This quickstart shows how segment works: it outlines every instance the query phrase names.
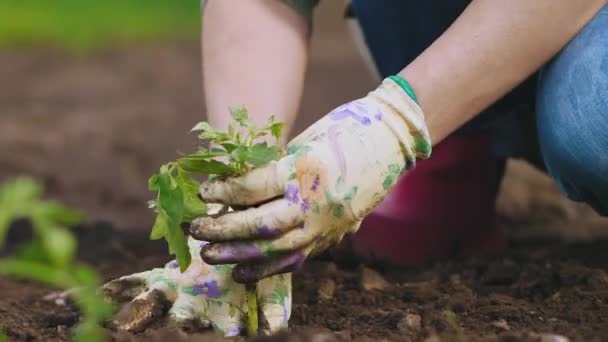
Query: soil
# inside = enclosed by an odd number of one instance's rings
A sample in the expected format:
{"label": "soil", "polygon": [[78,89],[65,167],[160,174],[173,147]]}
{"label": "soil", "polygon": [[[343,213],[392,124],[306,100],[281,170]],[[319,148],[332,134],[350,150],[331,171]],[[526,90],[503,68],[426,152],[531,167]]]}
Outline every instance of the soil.
{"label": "soil", "polygon": [[[419,341],[428,338],[438,338],[442,341],[482,340],[493,341],[536,341],[542,333],[558,334],[580,341],[602,340],[608,333],[608,241],[600,240],[592,242],[564,244],[553,241],[514,243],[506,255],[490,258],[475,258],[431,263],[417,268],[400,269],[361,264],[350,258],[322,256],[309,263],[294,276],[294,306],[290,333],[273,337],[278,341],[348,341],[352,340]],[[64,341],[70,336],[71,328],[78,323],[79,313],[70,302],[59,304],[47,295],[59,292],[30,282],[0,277],[0,310],[1,324],[11,341]],[[105,280],[162,265],[168,259],[162,243],[148,241],[143,234],[115,230],[109,225],[99,224],[75,229],[81,240],[79,256],[82,260],[95,266]],[[206,331],[187,333],[167,328],[152,328],[137,335],[106,329],[107,335],[116,341],[152,341],[170,338],[177,341],[221,339]],[[27,238],[27,224],[22,222],[12,229],[8,244],[14,246]]]}
{"label": "soil", "polygon": [[[27,173],[43,181],[49,196],[85,213],[89,223],[76,229],[81,242],[80,258],[95,267],[107,279],[160,266],[168,260],[164,244],[148,241],[146,234],[152,219],[146,203],[149,198],[146,179],[161,164],[175,157],[175,151],[191,151],[195,138],[184,133],[205,116],[200,87],[200,53],[197,41],[117,47],[91,56],[71,56],[50,48],[0,52],[0,181]],[[351,259],[325,256],[309,263],[294,278],[294,308],[289,335],[278,336],[275,340],[309,341],[358,340],[450,340],[479,339],[509,341],[540,340],[542,333],[560,334],[575,340],[604,340],[608,333],[608,241],[596,237],[606,237],[606,221],[598,219],[588,208],[574,205],[559,195],[551,181],[519,163],[509,169],[498,205],[504,223],[510,228],[511,246],[502,257],[444,261],[404,270],[362,265]],[[314,29],[323,33],[314,35],[302,109],[294,134],[337,105],[364,94],[375,85],[347,35],[340,17],[341,2],[320,2],[323,9]],[[77,310],[69,302],[62,306],[44,297],[57,291],[28,282],[0,277],[0,324],[12,341],[65,341],[79,318]],[[106,331],[115,341],[177,341],[222,339],[204,332],[186,333],[157,327],[138,335]],[[9,249],[28,236],[27,225],[22,222],[12,228]],[[563,243],[564,237],[585,241]],[[368,284],[370,274],[376,283]],[[371,286],[382,289],[365,290]]]}

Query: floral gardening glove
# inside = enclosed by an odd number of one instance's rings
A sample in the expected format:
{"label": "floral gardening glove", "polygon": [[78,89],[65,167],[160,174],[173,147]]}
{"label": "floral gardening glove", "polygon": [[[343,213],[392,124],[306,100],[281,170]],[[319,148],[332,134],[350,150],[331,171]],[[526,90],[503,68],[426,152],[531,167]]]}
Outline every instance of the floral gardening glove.
{"label": "floral gardening glove", "polygon": [[238,264],[233,271],[233,278],[239,282],[251,282],[279,273],[289,272],[299,267],[305,258],[319,252],[340,241],[345,234],[354,233],[365,216],[382,200],[405,170],[414,167],[416,160],[429,157],[431,150],[431,144],[422,112],[405,80],[394,76],[384,80],[380,86],[365,97],[336,108],[289,143],[286,156],[280,160],[241,176],[215,179],[201,184],[201,195],[204,201],[231,205],[253,207],[245,210],[232,212],[219,217],[206,217],[195,220],[190,227],[191,235],[198,239],[212,242],[201,250],[203,260],[210,264]]}
{"label": "floral gardening glove", "polygon": [[[236,336],[245,330],[247,313],[245,286],[234,282],[231,275],[234,265],[222,265],[214,266],[206,264],[200,257],[200,249],[207,243],[189,238],[189,245],[192,258],[191,264],[184,273],[180,272],[178,263],[174,260],[166,264],[164,268],[159,268],[118,278],[107,283],[102,288],[102,292],[108,298],[119,302],[132,301],[125,305],[113,323],[120,329],[132,331],[140,331],[166,314],[173,324],[186,328],[197,328],[212,327],[217,332],[227,336]],[[260,326],[261,331],[266,334],[276,332],[287,327],[291,311],[291,274],[282,274],[264,279],[257,284],[257,291]]]}

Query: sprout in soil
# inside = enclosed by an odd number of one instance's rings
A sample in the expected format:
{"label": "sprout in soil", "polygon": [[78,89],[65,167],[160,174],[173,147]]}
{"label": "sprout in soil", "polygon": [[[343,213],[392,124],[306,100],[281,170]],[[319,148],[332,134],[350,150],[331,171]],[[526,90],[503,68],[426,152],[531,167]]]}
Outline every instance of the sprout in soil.
{"label": "sprout in soil", "polygon": [[[79,307],[83,317],[75,332],[74,341],[103,341],[103,333],[98,323],[109,317],[113,309],[96,293],[99,283],[99,277],[93,269],[76,261],[77,240],[66,227],[81,223],[83,219],[80,214],[64,207],[57,202],[41,200],[42,188],[39,183],[29,178],[22,177],[0,185],[0,248],[4,245],[10,224],[18,219],[27,219],[31,225],[34,235],[32,242],[18,247],[14,256],[0,259],[0,274],[37,281],[58,288],[68,290]],[[3,337],[0,330],[0,342]]]}

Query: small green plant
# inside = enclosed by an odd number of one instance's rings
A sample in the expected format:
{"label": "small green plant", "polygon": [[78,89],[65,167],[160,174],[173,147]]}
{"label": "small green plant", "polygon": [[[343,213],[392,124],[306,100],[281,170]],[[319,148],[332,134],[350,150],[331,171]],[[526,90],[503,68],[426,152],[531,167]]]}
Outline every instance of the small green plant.
{"label": "small green plant", "polygon": [[[232,118],[227,131],[217,130],[206,122],[200,122],[191,130],[199,133],[198,138],[213,147],[200,147],[198,151],[161,166],[160,171],[149,179],[149,188],[156,193],[156,199],[150,202],[150,207],[155,209],[157,216],[150,235],[151,239],[166,239],[171,254],[175,255],[181,271],[185,271],[191,262],[191,258],[186,237],[181,226],[207,214],[206,204],[198,198],[199,182],[194,176],[233,176],[243,174],[253,167],[260,167],[280,158],[284,152],[279,143],[283,124],[275,121],[274,117],[270,118],[266,126],[259,128],[252,123],[245,108],[232,108],[231,112]],[[247,284],[248,318],[248,332],[253,335],[257,334],[258,325],[256,288],[255,284]],[[259,140],[271,136],[275,138],[276,144],[272,145]]]}
{"label": "small green plant", "polygon": [[99,285],[99,277],[93,269],[75,261],[77,242],[74,236],[66,227],[82,222],[83,218],[79,213],[68,209],[56,202],[42,200],[42,186],[31,178],[19,178],[0,186],[0,246],[4,245],[10,224],[18,219],[27,219],[31,224],[35,236],[31,242],[18,248],[15,256],[0,260],[0,274],[37,281],[54,287],[73,290],[71,295],[80,308],[83,318],[74,335],[75,341],[103,341],[103,334],[98,323],[109,317],[113,310],[96,292]]}

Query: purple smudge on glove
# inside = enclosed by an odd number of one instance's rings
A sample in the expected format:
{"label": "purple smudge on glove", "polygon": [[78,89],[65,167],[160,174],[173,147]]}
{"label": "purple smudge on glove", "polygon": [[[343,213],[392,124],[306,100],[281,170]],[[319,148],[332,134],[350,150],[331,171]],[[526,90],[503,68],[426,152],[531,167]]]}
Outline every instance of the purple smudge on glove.
{"label": "purple smudge on glove", "polygon": [[179,265],[177,261],[175,260],[170,261],[166,266],[169,268],[174,269],[180,268],[179,267]]}
{"label": "purple smudge on glove", "polygon": [[313,182],[313,183],[310,188],[311,191],[316,192],[318,188],[320,180],[320,176],[318,175],[317,174]]}
{"label": "purple smudge on glove", "polygon": [[299,191],[298,187],[294,184],[288,184],[287,189],[285,192],[285,197],[289,204],[298,204],[299,202]]}
{"label": "purple smudge on glove", "polygon": [[378,121],[382,121],[382,113],[376,108],[374,107],[375,113],[369,114],[370,108],[359,101],[354,101],[349,103],[348,103],[341,106],[332,111],[329,115],[332,120],[339,121],[348,118],[352,118],[361,124],[365,126],[371,125],[372,121],[370,117],[371,115]]}
{"label": "purple smudge on glove", "polygon": [[215,245],[208,248],[203,252],[203,259],[208,262],[211,261],[215,263],[233,263],[238,261],[261,258],[263,255],[262,251],[256,246],[249,243],[237,242],[233,243],[228,243]]}
{"label": "purple smudge on glove", "polygon": [[203,295],[207,297],[216,299],[220,297],[221,296],[221,292],[217,283],[217,281],[213,280],[211,281],[205,282],[202,284],[198,284],[193,286],[193,293],[196,295]]}
{"label": "purple smudge on glove", "polygon": [[289,254],[279,256],[272,260],[266,263],[256,263],[240,264],[235,267],[233,271],[233,278],[238,282],[245,283],[259,280],[270,275],[280,273],[292,272],[300,268],[307,256],[301,251],[296,251]]}
{"label": "purple smudge on glove", "polygon": [[241,335],[241,328],[238,326],[232,326],[226,329],[225,335],[228,337],[232,337]]}
{"label": "purple smudge on glove", "polygon": [[263,239],[267,239],[275,237],[281,234],[281,231],[278,229],[269,227],[268,225],[262,225],[262,226],[258,228],[258,236]]}
{"label": "purple smudge on glove", "polygon": [[284,322],[288,322],[290,317],[290,311],[287,303],[283,303],[283,320]]}
{"label": "purple smudge on glove", "polygon": [[305,214],[310,208],[309,203],[307,201],[303,200],[300,204],[301,211],[302,210]]}

